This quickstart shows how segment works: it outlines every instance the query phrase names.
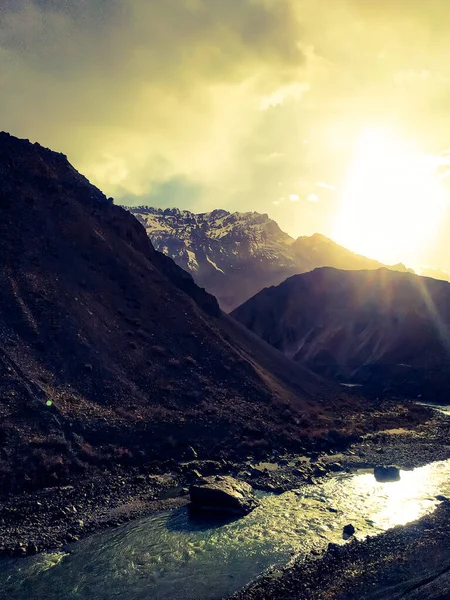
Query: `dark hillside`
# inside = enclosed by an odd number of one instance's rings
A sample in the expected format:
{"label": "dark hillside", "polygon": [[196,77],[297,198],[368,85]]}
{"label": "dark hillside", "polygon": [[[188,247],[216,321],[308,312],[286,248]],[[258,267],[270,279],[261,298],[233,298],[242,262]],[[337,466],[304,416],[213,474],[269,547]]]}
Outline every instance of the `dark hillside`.
{"label": "dark hillside", "polygon": [[305,274],[293,276],[278,286],[264,289],[233,312],[233,317],[290,358],[319,373],[343,381],[353,381],[373,385],[378,394],[385,390],[411,397],[419,396],[433,400],[450,400],[450,283],[382,268],[374,271],[342,271],[330,268],[322,268]]}
{"label": "dark hillside", "polygon": [[256,448],[266,452],[276,445],[287,447],[301,444],[302,436],[317,435],[335,425],[335,406],[340,406],[339,419],[344,410],[353,410],[355,404],[340,389],[297,367],[221,314],[215,298],[196,286],[191,277],[169,258],[155,251],[141,224],[128,212],[116,206],[74,169],[62,155],[5,134],[0,134],[0,391],[0,474],[3,490],[17,490],[68,481],[73,473],[115,466],[182,458],[192,444],[202,457],[237,456]]}

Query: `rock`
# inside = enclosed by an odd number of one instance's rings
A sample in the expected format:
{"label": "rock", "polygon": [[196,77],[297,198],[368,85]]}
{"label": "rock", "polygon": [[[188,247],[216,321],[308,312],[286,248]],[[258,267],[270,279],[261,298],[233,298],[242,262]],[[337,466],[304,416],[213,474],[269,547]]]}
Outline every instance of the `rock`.
{"label": "rock", "polygon": [[344,536],[346,536],[351,537],[355,532],[355,528],[352,524],[348,524],[344,526],[343,531]]}
{"label": "rock", "polygon": [[32,555],[37,554],[39,550],[38,546],[34,542],[30,542],[28,545],[27,550],[27,554]]}
{"label": "rock", "polygon": [[267,491],[269,491],[275,494],[279,494],[285,492],[289,486],[286,487],[282,485],[272,482],[268,482],[263,485],[263,488]]}
{"label": "rock", "polygon": [[385,482],[400,481],[400,468],[396,466],[391,465],[389,466],[380,466],[374,467],[374,473],[375,479],[379,482]]}
{"label": "rock", "polygon": [[334,463],[330,463],[328,466],[329,470],[332,472],[340,472],[344,470],[344,468],[341,463],[336,462]]}
{"label": "rock", "polygon": [[14,551],[14,555],[17,556],[26,556],[27,554],[27,550],[23,543],[21,542],[19,542],[16,547]]}
{"label": "rock", "polygon": [[202,510],[213,510],[244,515],[250,512],[259,505],[258,500],[254,497],[252,488],[249,484],[237,480],[229,476],[217,476],[204,477],[197,481],[190,486],[190,496],[193,507]]}
{"label": "rock", "polygon": [[251,478],[252,476],[250,471],[241,471],[238,475],[244,478]]}
{"label": "rock", "polygon": [[252,477],[261,477],[259,476],[267,477],[269,476],[269,472],[268,472],[267,468],[256,465],[252,466],[250,472]]}
{"label": "rock", "polygon": [[65,516],[77,513],[77,510],[75,506],[71,505],[67,506],[66,506],[61,509],[59,514],[62,516]]}
{"label": "rock", "polygon": [[319,477],[324,476],[327,474],[327,469],[325,465],[321,462],[319,462],[315,465],[313,473],[315,477]]}
{"label": "rock", "polygon": [[292,474],[297,477],[303,477],[306,475],[306,471],[305,469],[301,469],[296,467],[297,468],[292,469]]}
{"label": "rock", "polygon": [[200,472],[205,476],[209,475],[213,475],[223,471],[224,467],[223,463],[219,461],[207,460],[191,460],[188,462],[182,463],[181,468],[182,472],[188,472],[194,470],[194,469]]}
{"label": "rock", "polygon": [[334,554],[340,552],[341,548],[342,547],[338,544],[330,542],[327,547],[327,552]]}
{"label": "rock", "polygon": [[450,499],[444,495],[436,495],[435,498],[436,500],[444,502],[448,502]]}

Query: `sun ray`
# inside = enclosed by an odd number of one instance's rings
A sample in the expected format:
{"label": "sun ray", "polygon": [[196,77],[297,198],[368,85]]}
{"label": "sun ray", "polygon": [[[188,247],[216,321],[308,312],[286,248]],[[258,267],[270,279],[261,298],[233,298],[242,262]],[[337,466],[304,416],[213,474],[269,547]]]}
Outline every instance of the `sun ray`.
{"label": "sun ray", "polygon": [[430,315],[434,323],[443,347],[450,359],[450,331],[448,326],[443,319],[430,294],[427,287],[425,278],[417,277],[416,279],[416,283],[422,297]]}

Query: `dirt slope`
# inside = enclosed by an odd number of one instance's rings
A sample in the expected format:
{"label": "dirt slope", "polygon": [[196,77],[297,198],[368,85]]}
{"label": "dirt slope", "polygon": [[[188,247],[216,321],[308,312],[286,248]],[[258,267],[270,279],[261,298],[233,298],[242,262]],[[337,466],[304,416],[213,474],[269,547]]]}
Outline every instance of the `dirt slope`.
{"label": "dirt slope", "polygon": [[[355,404],[341,390],[305,370],[301,370],[220,312],[215,298],[197,287],[191,278],[169,258],[155,251],[143,228],[131,214],[117,206],[71,167],[65,156],[2,133],[0,137],[0,482],[4,492],[68,482],[74,472],[89,473],[94,469],[109,469],[111,465],[145,463],[186,457],[194,445],[200,457],[232,456],[258,449],[300,444],[302,436],[315,435],[334,426],[337,409],[353,411]],[[315,426],[307,430],[300,424],[306,414]]]}

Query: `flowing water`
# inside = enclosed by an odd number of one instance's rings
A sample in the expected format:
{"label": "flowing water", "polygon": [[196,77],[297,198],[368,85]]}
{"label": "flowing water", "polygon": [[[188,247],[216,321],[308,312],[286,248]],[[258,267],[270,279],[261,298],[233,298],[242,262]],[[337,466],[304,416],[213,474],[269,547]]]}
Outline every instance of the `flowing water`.
{"label": "flowing water", "polygon": [[0,598],[7,600],[111,600],[117,598],[125,600],[210,600],[219,599],[246,585],[272,564],[285,564],[295,555],[306,555],[312,548],[324,548],[329,542],[344,543],[341,530],[346,523],[353,523],[360,538],[378,533],[398,524],[405,524],[433,510],[438,502],[434,499],[437,494],[450,495],[450,460],[433,463],[411,471],[402,471],[400,482],[378,484],[371,473],[336,476],[320,485],[311,485],[279,495],[261,495],[261,506],[244,518],[220,522],[190,517],[186,508],[160,513],[103,533],[95,534],[70,546],[66,552],[46,553],[23,559],[5,559],[0,562]]}
{"label": "flowing water", "polygon": [[433,404],[429,403],[421,402],[417,402],[416,404],[430,408],[437,410],[437,411],[447,415],[450,416],[450,406],[448,405]]}

